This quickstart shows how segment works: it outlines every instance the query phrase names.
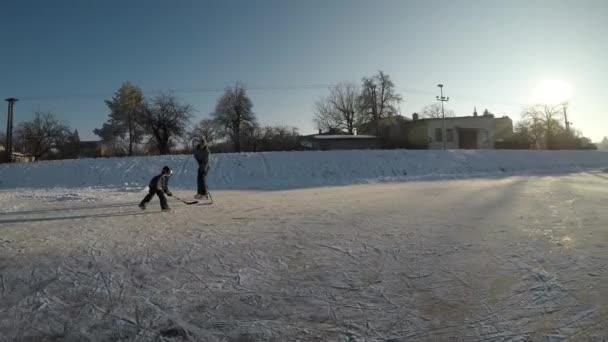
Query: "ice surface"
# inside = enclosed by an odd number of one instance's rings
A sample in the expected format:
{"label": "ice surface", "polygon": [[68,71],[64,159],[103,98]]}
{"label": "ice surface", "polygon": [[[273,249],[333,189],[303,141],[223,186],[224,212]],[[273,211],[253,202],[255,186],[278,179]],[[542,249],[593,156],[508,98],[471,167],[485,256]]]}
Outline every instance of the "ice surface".
{"label": "ice surface", "polygon": [[[508,177],[390,184],[373,184],[278,191],[215,191],[213,206],[186,206],[170,198],[173,213],[161,213],[157,198],[143,212],[135,206],[144,194],[100,188],[0,190],[0,215],[0,341],[406,341],[591,341],[601,341],[608,335],[607,254],[606,175],[599,171],[564,175]],[[194,192],[175,190],[176,195],[185,198]]]}

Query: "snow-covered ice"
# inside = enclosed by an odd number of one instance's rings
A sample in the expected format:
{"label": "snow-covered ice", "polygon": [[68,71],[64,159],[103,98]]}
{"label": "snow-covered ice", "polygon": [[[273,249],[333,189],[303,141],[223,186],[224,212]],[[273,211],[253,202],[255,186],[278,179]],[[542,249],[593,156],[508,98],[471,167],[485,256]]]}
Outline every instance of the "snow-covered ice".
{"label": "snow-covered ice", "polygon": [[[595,342],[608,335],[605,323],[608,317],[607,252],[606,177],[601,171],[571,175],[364,185],[280,191],[216,191],[214,206],[188,206],[171,201],[174,213],[160,213],[155,200],[144,213],[134,206],[143,194],[92,189],[44,191],[44,197],[36,197],[26,191],[0,191],[0,207],[19,206],[16,211],[0,212],[0,340],[71,340],[76,341],[135,340],[252,341],[262,340],[403,341],[537,341],[555,339]],[[58,198],[73,193],[95,202],[47,201],[55,191]],[[188,197],[192,192],[177,191],[178,196]]]}
{"label": "snow-covered ice", "polygon": [[[558,153],[482,152],[431,152],[427,155],[408,151],[304,153],[304,163],[295,160],[297,154],[215,155],[213,170],[214,205],[187,206],[171,199],[172,213],[162,213],[155,198],[143,213],[135,205],[143,197],[147,179],[165,164],[180,165],[172,182],[180,198],[191,198],[195,169],[190,157],[88,160],[5,166],[1,167],[0,214],[0,341],[119,341],[270,341],[600,341],[608,335],[607,230],[608,176],[599,170],[606,167],[605,154],[569,152]],[[407,166],[408,176],[424,177],[425,172],[456,178],[482,176],[470,179],[383,183],[388,180],[412,180],[393,173]],[[271,177],[287,177],[273,188]],[[368,184],[333,187],[350,183]],[[245,168],[229,169],[240,164]]]}

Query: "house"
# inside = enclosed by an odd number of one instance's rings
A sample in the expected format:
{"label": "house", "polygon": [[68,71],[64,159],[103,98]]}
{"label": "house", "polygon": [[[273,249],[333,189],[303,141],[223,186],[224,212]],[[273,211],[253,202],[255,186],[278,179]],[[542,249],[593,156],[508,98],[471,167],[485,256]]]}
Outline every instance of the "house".
{"label": "house", "polygon": [[320,130],[319,134],[316,134],[300,137],[300,144],[304,149],[311,150],[319,150],[323,151],[332,150],[345,150],[368,149],[375,149],[380,148],[380,143],[376,136],[368,135],[350,135],[338,132],[322,133]]}
{"label": "house", "polygon": [[[30,154],[15,152],[14,150],[11,154],[11,159],[9,159],[13,162],[33,162],[35,161],[35,157]],[[6,161],[5,156],[6,158],[6,152],[7,154],[6,147],[2,144],[0,144],[0,162],[2,162]]]}
{"label": "house", "polygon": [[508,117],[496,118],[490,115],[478,116],[448,117],[444,119],[440,118],[436,118],[418,119],[418,115],[414,114],[413,119],[408,125],[407,136],[408,144],[412,146],[425,146],[429,149],[442,149],[444,146],[444,138],[446,149],[494,149],[497,142],[502,142],[509,138],[513,133],[513,127],[512,120]]}
{"label": "house", "polygon": [[507,116],[495,118],[490,112],[478,117],[476,110],[472,116],[420,119],[418,114],[414,113],[411,119],[398,115],[381,119],[378,126],[380,134],[376,136],[377,127],[374,122],[368,122],[358,126],[358,130],[363,135],[345,135],[341,132],[331,132],[301,137],[301,144],[309,149],[319,150],[346,149],[406,148],[411,149],[443,149],[445,139],[445,149],[493,149],[505,142],[513,135],[513,124],[511,119]]}
{"label": "house", "polygon": [[98,141],[81,141],[80,140],[78,158],[97,158],[102,156],[102,143]]}
{"label": "house", "polygon": [[21,163],[28,162],[33,162],[35,161],[35,157],[30,154],[25,153],[13,152],[12,155],[12,161],[15,162]]}

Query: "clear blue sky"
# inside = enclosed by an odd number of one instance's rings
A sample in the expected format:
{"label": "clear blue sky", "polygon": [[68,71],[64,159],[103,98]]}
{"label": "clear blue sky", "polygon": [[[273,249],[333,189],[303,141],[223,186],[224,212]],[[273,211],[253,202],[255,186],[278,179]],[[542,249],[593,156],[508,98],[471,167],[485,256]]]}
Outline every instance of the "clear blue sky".
{"label": "clear blue sky", "polygon": [[[527,103],[536,85],[544,79],[559,79],[571,84],[573,91],[569,112],[574,125],[596,141],[608,133],[608,112],[603,102],[608,89],[605,78],[608,73],[608,0],[578,1],[488,0],[466,1],[344,0],[245,0],[241,1],[77,0],[21,0],[2,3],[0,37],[3,45],[0,57],[0,96],[24,98],[16,106],[16,121],[30,118],[34,109],[51,110],[79,131],[82,139],[94,139],[91,129],[101,126],[109,114],[103,102],[125,79],[137,83],[147,95],[156,90],[170,90],[197,109],[197,120],[210,114],[220,91],[193,91],[202,88],[222,88],[237,81],[253,86],[289,86],[333,84],[342,81],[359,82],[361,78],[382,69],[392,77],[404,99],[400,110],[406,116],[435,101],[437,83],[444,83],[446,95],[452,97],[448,105],[459,115],[470,115],[474,106],[518,119],[521,106]],[[313,103],[328,90],[313,87],[309,89],[259,89],[249,91],[260,123],[295,125],[304,133],[313,132],[312,116]],[[0,126],[4,131],[6,110],[3,104]]]}

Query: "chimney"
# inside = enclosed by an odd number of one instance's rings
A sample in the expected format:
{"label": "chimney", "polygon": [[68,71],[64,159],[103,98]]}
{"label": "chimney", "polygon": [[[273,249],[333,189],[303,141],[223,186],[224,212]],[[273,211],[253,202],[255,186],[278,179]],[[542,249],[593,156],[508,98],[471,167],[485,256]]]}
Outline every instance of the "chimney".
{"label": "chimney", "polygon": [[419,118],[419,117],[418,113],[413,113],[412,115],[412,119],[413,121],[417,121]]}
{"label": "chimney", "polygon": [[318,133],[319,135],[322,134],[322,130],[320,129],[318,129]]}
{"label": "chimney", "polygon": [[478,114],[475,106],[474,109],[473,116],[476,117],[478,116]]}

